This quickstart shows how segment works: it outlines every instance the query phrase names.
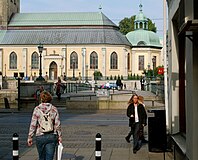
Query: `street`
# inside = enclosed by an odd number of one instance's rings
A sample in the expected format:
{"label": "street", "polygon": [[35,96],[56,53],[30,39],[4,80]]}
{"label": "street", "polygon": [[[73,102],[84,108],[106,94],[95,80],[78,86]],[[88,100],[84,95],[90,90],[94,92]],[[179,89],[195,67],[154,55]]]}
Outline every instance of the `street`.
{"label": "street", "polygon": [[[63,140],[63,144],[65,148],[95,148],[95,135],[100,132],[102,136],[102,144],[103,148],[127,148],[131,145],[125,142],[124,137],[129,131],[128,124],[128,119],[125,114],[124,110],[111,111],[89,112],[81,112],[71,113],[73,112],[68,113],[64,110],[60,109],[60,114],[62,126]],[[27,136],[31,117],[31,113],[0,113],[0,123],[1,127],[0,134],[0,159],[7,160],[12,159],[12,137],[13,133],[17,133],[19,136],[19,155],[21,155],[28,150],[26,143]]]}

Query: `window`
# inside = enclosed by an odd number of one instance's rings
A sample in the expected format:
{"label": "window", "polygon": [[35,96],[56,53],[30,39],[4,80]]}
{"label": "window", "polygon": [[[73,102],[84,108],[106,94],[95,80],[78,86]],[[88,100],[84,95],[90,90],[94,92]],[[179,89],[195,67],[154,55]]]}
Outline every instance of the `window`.
{"label": "window", "polygon": [[127,69],[130,70],[130,53],[128,53],[127,56]]}
{"label": "window", "polygon": [[144,56],[139,56],[139,68],[138,66],[139,70],[144,70]]}
{"label": "window", "polygon": [[70,69],[78,69],[78,56],[76,52],[72,52],[70,56]]}
{"label": "window", "polygon": [[92,52],[90,55],[90,69],[98,69],[98,56],[96,52]]}
{"label": "window", "polygon": [[118,69],[118,59],[117,54],[118,53],[114,52],[111,54],[110,61],[110,68],[113,69]]}
{"label": "window", "polygon": [[10,66],[9,64],[10,68],[11,69],[17,69],[17,54],[14,52],[13,51],[10,55]]}
{"label": "window", "polygon": [[147,44],[143,41],[140,41],[136,44],[139,46],[145,46]]}
{"label": "window", "polygon": [[34,69],[39,69],[39,57],[37,52],[34,52],[31,57],[31,68]]}

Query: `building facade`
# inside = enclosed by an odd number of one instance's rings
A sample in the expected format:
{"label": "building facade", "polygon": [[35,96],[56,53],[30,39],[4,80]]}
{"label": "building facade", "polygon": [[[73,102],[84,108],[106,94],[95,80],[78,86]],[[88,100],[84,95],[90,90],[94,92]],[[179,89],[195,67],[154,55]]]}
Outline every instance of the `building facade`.
{"label": "building facade", "polygon": [[151,31],[148,30],[148,19],[144,14],[142,10],[142,6],[140,3],[140,10],[138,14],[137,14],[135,18],[134,25],[135,30],[128,33],[127,34],[126,36],[129,41],[132,45],[132,58],[131,65],[133,65],[131,73],[135,73],[141,76],[144,69],[152,69],[159,66],[163,64],[161,57],[162,46],[160,42],[159,36],[155,33]]}
{"label": "building facade", "polygon": [[195,0],[167,0],[168,5],[169,21],[168,45],[169,63],[169,116],[170,128],[169,128],[175,146],[174,151],[174,160],[181,160],[185,159],[192,160],[196,160],[198,156],[197,147],[198,149],[198,127],[197,129],[198,121],[198,97],[197,99],[198,91],[198,53],[198,14],[197,10],[198,6],[198,2]]}

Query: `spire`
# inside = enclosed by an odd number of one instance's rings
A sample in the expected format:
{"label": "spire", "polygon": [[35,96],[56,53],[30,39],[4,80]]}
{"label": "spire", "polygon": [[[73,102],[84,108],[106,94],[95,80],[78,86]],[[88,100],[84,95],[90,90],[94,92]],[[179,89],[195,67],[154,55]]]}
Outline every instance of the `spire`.
{"label": "spire", "polygon": [[140,12],[142,12],[142,8],[143,6],[140,2],[139,8],[140,6]]}
{"label": "spire", "polygon": [[102,7],[102,5],[99,5],[99,9],[101,13]]}

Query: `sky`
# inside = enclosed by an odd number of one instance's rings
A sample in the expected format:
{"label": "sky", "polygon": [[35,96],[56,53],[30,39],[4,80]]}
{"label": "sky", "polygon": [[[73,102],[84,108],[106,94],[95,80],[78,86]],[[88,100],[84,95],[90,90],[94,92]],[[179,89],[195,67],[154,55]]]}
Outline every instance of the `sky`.
{"label": "sky", "polygon": [[118,25],[120,21],[126,17],[130,17],[139,13],[139,4],[142,3],[143,7],[143,11],[145,15],[146,16],[152,20],[156,25],[157,29],[157,33],[161,38],[163,35],[163,0],[21,0],[21,13],[25,13],[52,12],[96,12],[100,11],[99,9],[100,5],[102,7],[101,11],[110,19],[116,24]]}

